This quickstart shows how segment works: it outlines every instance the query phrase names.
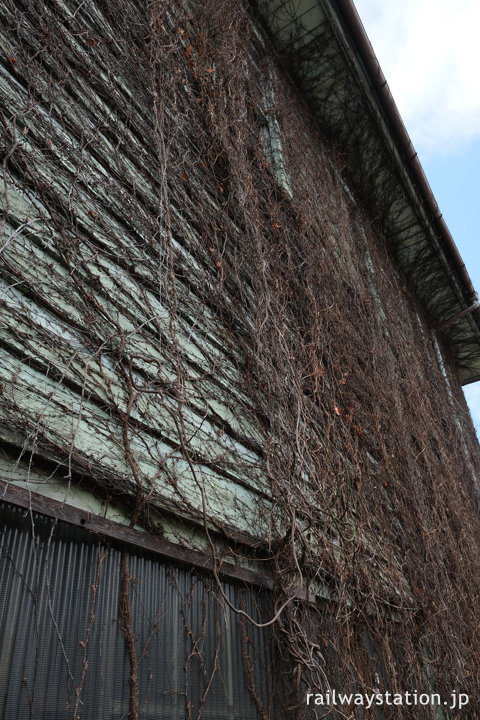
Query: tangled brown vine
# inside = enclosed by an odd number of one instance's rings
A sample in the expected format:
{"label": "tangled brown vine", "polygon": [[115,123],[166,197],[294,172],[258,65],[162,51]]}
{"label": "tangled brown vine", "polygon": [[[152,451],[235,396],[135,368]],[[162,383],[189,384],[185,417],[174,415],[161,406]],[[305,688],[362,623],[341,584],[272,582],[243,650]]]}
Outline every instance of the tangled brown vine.
{"label": "tangled brown vine", "polygon": [[[305,693],[331,686],[396,690],[430,686],[449,693],[460,686],[473,699],[480,686],[478,599],[480,595],[478,512],[473,494],[479,466],[476,438],[446,350],[441,348],[409,283],[392,262],[387,226],[395,215],[395,199],[385,186],[385,217],[371,217],[368,200],[348,185],[351,173],[336,142],[316,122],[286,64],[278,59],[253,9],[245,3],[150,2],[147,9],[129,1],[108,2],[104,13],[92,2],[62,10],[58,5],[7,1],[9,54],[3,60],[13,91],[2,111],[5,197],[2,283],[6,349],[4,422],[21,437],[25,453],[66,467],[69,484],[88,479],[95,492],[127,507],[131,522],[157,534],[175,517],[179,542],[187,542],[180,525],[205,529],[216,572],[224,561],[259,563],[273,579],[271,614],[256,620],[257,627],[270,624],[276,643],[278,673],[272,681],[282,718],[306,717]],[[129,719],[139,718],[136,647],[127,556],[123,554],[120,618],[131,666]],[[243,663],[260,718],[275,717],[257,692],[244,629]],[[217,603],[237,609],[246,628],[249,613],[227,600],[217,572]],[[201,718],[218,664],[216,659],[197,713]],[[429,251],[413,257],[418,279],[422,262],[429,267]],[[17,442],[10,433],[2,439],[9,448]],[[362,135],[361,117],[350,130]],[[311,711],[313,717],[325,717],[325,708]],[[365,173],[376,173],[377,156]],[[435,709],[425,709],[423,717],[436,717]]]}

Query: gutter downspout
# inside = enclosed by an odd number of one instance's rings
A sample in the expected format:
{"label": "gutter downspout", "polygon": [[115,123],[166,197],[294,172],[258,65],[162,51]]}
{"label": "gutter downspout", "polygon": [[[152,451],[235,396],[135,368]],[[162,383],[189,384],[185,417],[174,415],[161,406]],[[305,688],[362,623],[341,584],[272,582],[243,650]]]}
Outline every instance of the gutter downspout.
{"label": "gutter downspout", "polygon": [[477,301],[471,305],[458,313],[439,324],[435,329],[438,331],[443,329],[452,323],[456,321],[469,314],[480,307],[480,303]]}

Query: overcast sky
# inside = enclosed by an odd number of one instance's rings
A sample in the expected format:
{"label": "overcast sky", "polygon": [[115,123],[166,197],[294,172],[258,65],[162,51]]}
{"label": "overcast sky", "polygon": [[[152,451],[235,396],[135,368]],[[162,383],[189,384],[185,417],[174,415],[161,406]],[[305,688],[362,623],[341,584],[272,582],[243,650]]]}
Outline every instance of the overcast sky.
{"label": "overcast sky", "polygon": [[472,140],[480,138],[480,99],[478,74],[480,67],[480,45],[478,36],[480,27],[480,2],[475,0],[365,0],[355,0],[356,5],[408,130],[417,147],[425,157],[431,153],[447,154],[459,150]]}
{"label": "overcast sky", "polygon": [[[480,201],[480,40],[480,0],[370,0],[354,0],[356,6],[415,148],[448,226],[466,264],[476,290],[480,292],[480,251],[477,238]],[[478,432],[480,432],[480,383],[474,383],[464,389]]]}

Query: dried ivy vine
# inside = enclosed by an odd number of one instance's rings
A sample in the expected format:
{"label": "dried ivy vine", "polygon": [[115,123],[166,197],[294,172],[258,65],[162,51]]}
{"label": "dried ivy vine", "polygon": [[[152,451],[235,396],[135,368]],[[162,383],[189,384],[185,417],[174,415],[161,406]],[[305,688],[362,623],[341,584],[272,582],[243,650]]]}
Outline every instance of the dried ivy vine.
{"label": "dried ivy vine", "polygon": [[[344,184],[349,171],[332,141],[317,128],[300,95],[246,5],[222,0],[213,9],[193,0],[173,8],[162,0],[152,0],[140,23],[133,2],[109,6],[107,26],[98,26],[79,10],[65,19],[48,8],[7,3],[18,52],[5,60],[10,73],[23,83],[26,98],[19,111],[1,116],[4,126],[5,227],[17,222],[2,242],[3,278],[11,290],[16,285],[72,329],[73,340],[18,320],[24,355],[33,368],[47,366],[53,385],[69,384],[80,398],[68,444],[63,433],[49,428],[42,414],[27,416],[14,395],[6,396],[7,418],[41,455],[68,464],[72,483],[83,472],[109,499],[121,499],[130,510],[132,527],[141,524],[154,533],[157,528],[158,506],[206,528],[217,569],[223,560],[242,555],[267,566],[274,582],[271,617],[266,619],[275,638],[279,665],[274,691],[285,718],[305,717],[304,694],[322,686],[399,689],[425,686],[453,690],[460,678],[463,691],[473,695],[480,684],[476,601],[480,594],[478,516],[471,484],[480,467],[472,431],[453,374],[446,384],[426,320],[388,254],[380,220],[372,225],[367,209]],[[139,718],[138,651],[131,605],[132,579],[125,552],[122,556],[121,628],[130,657],[130,720]],[[219,515],[215,480],[227,478],[258,498],[254,528],[240,530]],[[95,407],[90,422],[105,422],[104,438],[116,435],[117,462],[109,464],[80,446],[79,434],[88,403]],[[38,215],[18,224],[7,185],[26,196]],[[20,238],[39,244],[37,275],[26,270]],[[245,671],[261,718],[271,717],[256,689],[244,635]],[[61,120],[58,87],[78,99],[78,113]],[[70,45],[72,36],[92,60],[77,83],[70,76],[83,55]],[[136,94],[127,95],[111,78],[135,71]],[[27,301],[3,303],[14,318],[30,313]],[[219,670],[215,661],[197,716],[202,717],[213,675]],[[99,117],[93,124],[80,92],[86,92]],[[59,191],[53,178],[56,167],[69,178]],[[27,41],[31,23],[43,30],[41,40]],[[193,718],[186,681],[186,717]],[[199,654],[200,639],[184,662]],[[391,188],[384,187],[385,205],[391,203]],[[216,589],[220,608],[226,598]]]}

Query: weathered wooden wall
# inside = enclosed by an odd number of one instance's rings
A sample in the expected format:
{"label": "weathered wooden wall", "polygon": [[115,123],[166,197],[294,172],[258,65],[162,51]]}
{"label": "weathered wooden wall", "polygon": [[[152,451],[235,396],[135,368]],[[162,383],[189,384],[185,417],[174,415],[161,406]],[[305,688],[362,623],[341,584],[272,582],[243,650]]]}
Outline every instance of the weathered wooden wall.
{"label": "weathered wooden wall", "polygon": [[[169,285],[163,201],[155,123],[150,52],[144,41],[151,31],[145,7],[127,3],[123,8],[88,6],[75,13],[75,4],[45,6],[43,15],[26,11],[17,3],[8,8],[3,40],[6,50],[1,80],[4,104],[5,195],[2,312],[3,331],[7,350],[2,359],[2,377],[6,383],[3,410],[6,429],[20,433],[20,441],[40,454],[68,464],[72,471],[86,472],[107,486],[128,494],[135,485],[134,476],[174,511],[201,514],[202,502],[199,484],[205,485],[208,511],[242,532],[261,533],[256,507],[268,489],[260,464],[262,436],[241,381],[228,334],[208,300],[205,278],[218,283],[218,270],[203,241],[189,224],[185,184],[178,166],[169,168],[177,187],[168,208],[174,230],[170,239],[175,258],[175,289]],[[195,184],[196,202],[210,205],[214,215],[221,206],[213,179],[198,173]],[[179,314],[172,312],[174,291]],[[188,459],[180,448],[188,443]]]}
{"label": "weathered wooden wall", "polygon": [[[478,596],[478,513],[474,497],[479,468],[477,444],[453,366],[437,344],[424,309],[387,252],[382,227],[345,182],[342,152],[321,134],[301,94],[273,52],[259,24],[244,6],[151,2],[7,2],[1,36],[3,52],[0,77],[3,169],[3,200],[0,280],[3,477],[37,491],[67,497],[75,486],[122,510],[124,522],[186,542],[210,534],[233,563],[242,557],[271,574],[278,603],[311,590],[332,600],[346,637],[335,646],[344,679],[374,672],[359,638],[373,631],[386,663],[385,680],[401,677],[403,657],[410,656],[416,681],[425,680],[423,646],[431,648],[433,679],[459,677],[472,689],[477,677],[470,640],[478,630],[473,599]],[[312,659],[317,636],[307,637],[291,603],[280,634],[295,660],[322,675]]]}

